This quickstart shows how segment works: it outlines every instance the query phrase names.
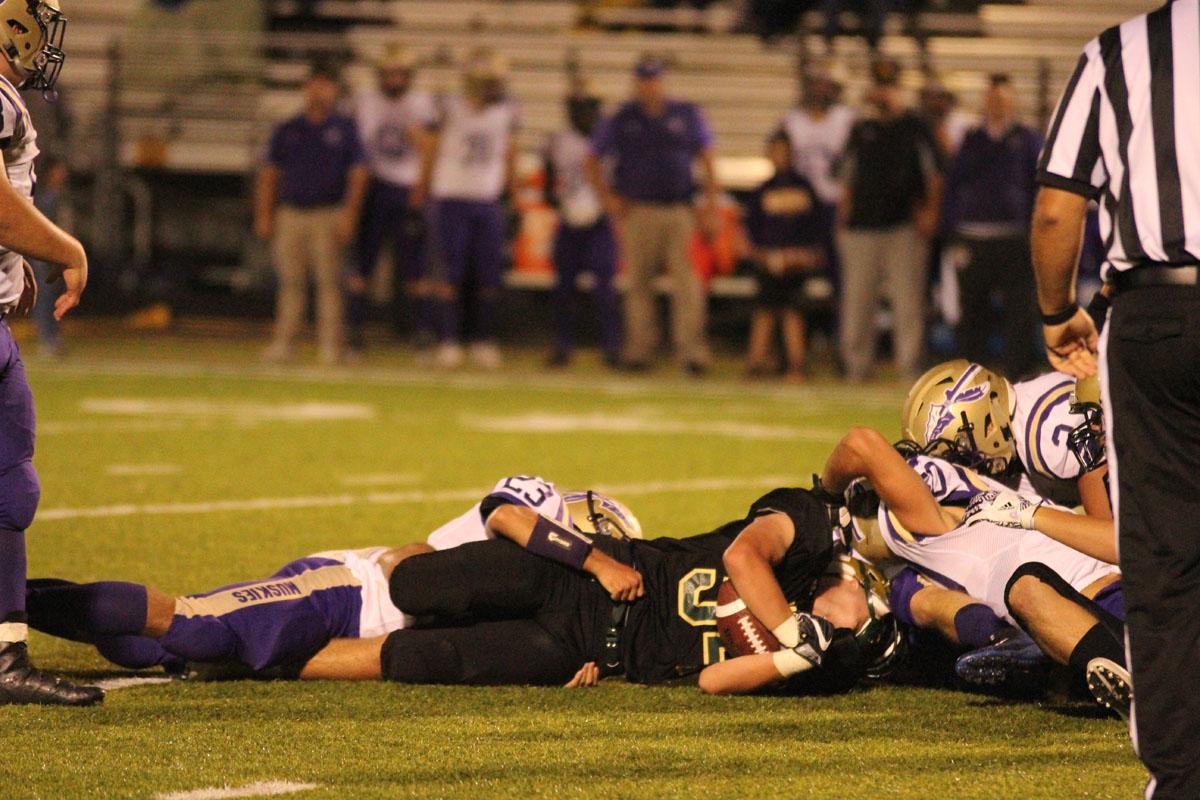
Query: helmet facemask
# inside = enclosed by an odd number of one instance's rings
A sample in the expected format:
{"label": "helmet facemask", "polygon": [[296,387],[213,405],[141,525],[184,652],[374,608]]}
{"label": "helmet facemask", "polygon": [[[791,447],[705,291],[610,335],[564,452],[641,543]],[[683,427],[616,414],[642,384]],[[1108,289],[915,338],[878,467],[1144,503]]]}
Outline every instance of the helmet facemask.
{"label": "helmet facemask", "polygon": [[[26,13],[19,18],[3,4],[0,11],[10,11],[0,23],[7,27],[3,34],[3,51],[17,73],[23,77],[22,88],[40,90],[49,95],[54,95],[54,88],[65,62],[63,47],[67,20],[56,5],[42,0],[26,0]],[[37,34],[30,27],[30,23],[38,28]]]}
{"label": "helmet facemask", "polygon": [[578,529],[587,534],[606,536],[620,540],[641,539],[642,535],[641,524],[628,508],[615,499],[591,490],[584,492],[572,492],[564,495],[565,502]]}

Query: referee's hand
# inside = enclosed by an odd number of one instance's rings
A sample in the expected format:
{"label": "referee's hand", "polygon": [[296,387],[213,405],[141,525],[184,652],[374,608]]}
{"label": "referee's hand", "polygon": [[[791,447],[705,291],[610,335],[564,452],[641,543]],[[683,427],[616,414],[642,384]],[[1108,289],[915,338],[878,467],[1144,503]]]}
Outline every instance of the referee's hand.
{"label": "referee's hand", "polygon": [[1098,332],[1092,319],[1085,309],[1079,308],[1073,317],[1063,323],[1055,325],[1043,325],[1048,360],[1055,369],[1078,379],[1092,377],[1098,373],[1098,363],[1095,355],[1098,349]]}

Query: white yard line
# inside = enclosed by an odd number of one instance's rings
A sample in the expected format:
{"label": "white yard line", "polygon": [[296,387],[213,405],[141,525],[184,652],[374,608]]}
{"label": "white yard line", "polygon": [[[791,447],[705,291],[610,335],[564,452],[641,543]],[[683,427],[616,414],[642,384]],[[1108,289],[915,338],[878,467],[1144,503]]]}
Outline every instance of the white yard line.
{"label": "white yard line", "polygon": [[138,419],[122,420],[103,420],[90,419],[82,420],[38,421],[37,432],[39,436],[49,435],[100,432],[104,433],[117,432],[152,431],[194,429],[200,427],[195,421]]}
{"label": "white yard line", "polygon": [[135,676],[131,677],[120,677],[97,681],[92,684],[106,691],[118,690],[140,686],[171,683],[174,679],[164,676]]}
{"label": "white yard line", "polygon": [[205,398],[157,398],[115,397],[111,398],[86,398],[80,402],[80,410],[87,414],[141,417],[198,418],[213,417],[257,421],[316,421],[369,420],[376,416],[375,407],[360,403],[336,403],[315,401],[283,403],[237,400],[216,400]]}
{"label": "white yard line", "polygon": [[365,384],[388,386],[402,386],[499,389],[524,388],[621,397],[685,395],[689,398],[743,398],[766,399],[802,405],[809,402],[836,404],[852,403],[855,408],[893,409],[903,401],[904,387],[883,385],[870,387],[829,384],[812,386],[754,385],[717,379],[701,381],[665,374],[633,379],[599,371],[595,377],[557,376],[533,373],[487,374],[460,373],[450,374],[409,368],[321,369],[310,367],[281,368],[249,364],[192,364],[181,362],[136,362],[118,361],[90,364],[75,362],[38,365],[39,374],[62,377],[81,376],[221,377],[263,381],[279,381],[330,385]]}
{"label": "white yard line", "polygon": [[668,435],[688,434],[716,436],[749,440],[808,440],[824,442],[838,442],[844,432],[827,428],[772,425],[733,420],[714,420],[687,422],[656,415],[609,414],[603,413],[585,414],[533,413],[509,416],[483,416],[467,415],[460,418],[462,427],[491,432],[552,433],[598,432]]}
{"label": "white yard line", "polygon": [[[92,507],[46,509],[36,514],[39,522],[94,518],[127,517],[153,515],[175,515],[316,508],[363,505],[394,505],[431,502],[472,502],[478,500],[487,492],[486,488],[472,487],[461,489],[437,490],[414,490],[314,496],[276,497],[173,503],[124,504]],[[697,492],[794,484],[798,476],[763,475],[740,478],[720,477],[606,486],[604,491],[626,496],[678,492]]]}
{"label": "white yard line", "polygon": [[183,470],[179,464],[115,464],[107,467],[105,471],[108,475],[117,477],[140,476],[163,476],[177,474]]}
{"label": "white yard line", "polygon": [[274,780],[256,782],[237,787],[224,786],[174,792],[160,793],[154,796],[154,800],[226,800],[232,798],[243,798],[284,795],[306,791],[318,788],[318,784]]}
{"label": "white yard line", "polygon": [[340,477],[339,482],[343,485],[352,487],[357,486],[365,487],[376,486],[390,486],[417,483],[424,477],[414,473],[368,473],[366,474],[351,474]]}

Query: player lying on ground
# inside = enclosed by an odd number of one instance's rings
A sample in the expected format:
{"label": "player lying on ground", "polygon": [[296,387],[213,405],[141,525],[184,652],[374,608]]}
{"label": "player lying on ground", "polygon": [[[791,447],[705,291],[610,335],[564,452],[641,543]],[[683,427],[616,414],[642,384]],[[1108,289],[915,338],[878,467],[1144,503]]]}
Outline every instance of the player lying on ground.
{"label": "player lying on ground", "polygon": [[715,615],[717,590],[728,571],[746,590],[746,603],[771,625],[796,657],[783,668],[796,673],[829,654],[829,642],[854,639],[851,630],[861,622],[830,601],[830,620],[790,611],[792,602],[805,608],[834,557],[838,540],[826,505],[808,490],[778,489],[755,501],[746,516],[699,536],[645,540],[585,539],[546,516],[493,494],[480,507],[488,529],[505,538],[407,558],[391,573],[391,598],[398,609],[419,619],[421,624],[371,640],[334,641],[304,667],[310,677],[385,679],[413,683],[474,684],[562,684],[582,665],[594,662],[599,676],[620,675],[634,682],[654,683],[690,676],[721,658]]}
{"label": "player lying on ground", "polygon": [[[427,544],[323,552],[291,562],[266,579],[234,584],[204,594],[174,597],[148,586],[123,582],[104,582],[81,585],[55,579],[31,581],[26,595],[32,627],[65,638],[94,644],[102,655],[123,667],[138,669],[160,665],[172,672],[184,672],[188,663],[238,663],[254,671],[276,670],[278,674],[295,674],[309,657],[334,638],[377,637],[410,623],[390,602],[388,580],[396,565],[411,555],[489,538],[476,507],[433,534]],[[641,535],[636,518],[614,499],[590,492],[560,494],[552,484],[537,478],[513,477],[500,480],[490,497],[503,496],[509,504],[526,505],[561,521],[568,529],[605,534],[613,524],[610,509],[620,509],[623,535]]]}
{"label": "player lying on ground", "polygon": [[[902,427],[915,452],[934,455],[977,470],[1021,492],[1048,497],[1066,505],[1083,504],[1090,521],[1066,527],[1065,544],[1109,563],[1116,563],[1115,541],[1108,491],[1099,385],[1095,379],[1078,382],[1063,374],[1053,373],[1015,384],[980,366],[960,359],[933,367],[914,384],[902,410]],[[1029,637],[1006,625],[975,599],[940,585],[908,568],[894,576],[889,600],[894,611],[904,622],[937,629],[950,641],[972,649],[955,664],[958,675],[969,683],[992,685],[1041,678],[1043,655]],[[1055,529],[1042,531],[1055,538]],[[1062,512],[1046,510],[1043,516]],[[1008,668],[996,670],[1005,661]]]}
{"label": "player lying on ground", "polygon": [[[880,501],[875,515],[862,513],[854,518],[856,546],[869,558],[881,559],[880,549],[942,585],[976,598],[1027,631],[1047,656],[1088,680],[1100,703],[1117,709],[1128,708],[1128,688],[1124,664],[1124,599],[1118,570],[1108,564],[1074,550],[1036,531],[1009,531],[972,509],[972,519],[963,520],[965,504],[990,491],[1003,491],[1003,487],[989,479],[940,459],[918,456],[907,460],[877,432],[863,427],[849,431],[828,459],[821,481],[831,491],[846,491],[856,480],[865,479]],[[1065,535],[1068,528],[1089,522],[1080,515],[1062,514],[1047,518],[1045,524]],[[1042,501],[1034,496],[1031,505]]]}

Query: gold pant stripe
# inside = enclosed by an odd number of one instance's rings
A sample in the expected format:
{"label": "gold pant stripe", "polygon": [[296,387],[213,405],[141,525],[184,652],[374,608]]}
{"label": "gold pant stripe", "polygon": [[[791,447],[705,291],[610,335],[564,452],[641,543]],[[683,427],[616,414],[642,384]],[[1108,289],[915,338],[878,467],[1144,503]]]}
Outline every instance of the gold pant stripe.
{"label": "gold pant stripe", "polygon": [[330,565],[307,571],[292,577],[268,579],[228,589],[204,597],[188,596],[176,598],[175,615],[187,618],[202,616],[221,616],[237,610],[259,605],[298,599],[322,590],[348,586],[357,587],[362,585],[349,569],[340,565]]}

